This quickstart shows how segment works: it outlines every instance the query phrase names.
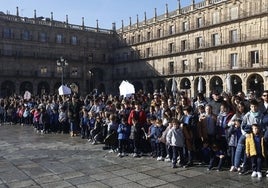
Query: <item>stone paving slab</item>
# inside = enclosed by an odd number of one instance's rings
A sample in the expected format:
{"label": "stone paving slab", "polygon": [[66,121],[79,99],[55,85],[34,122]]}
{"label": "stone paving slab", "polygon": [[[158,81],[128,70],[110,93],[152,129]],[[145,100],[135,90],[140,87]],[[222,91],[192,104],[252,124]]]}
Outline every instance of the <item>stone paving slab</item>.
{"label": "stone paving slab", "polygon": [[0,127],[0,188],[20,187],[21,188],[35,187],[48,188],[56,187],[63,188],[69,188],[73,187],[84,188],[107,188],[111,187],[122,188],[137,188],[146,187],[169,188],[177,187],[186,188],[204,187],[211,188],[239,187],[248,188],[257,187],[255,188],[268,187],[268,178],[265,177],[261,179],[251,178],[250,175],[240,175],[230,172],[226,169],[220,172],[212,171],[206,171],[206,166],[195,166],[188,168],[181,168],[171,169],[171,163],[161,161],[157,161],[149,156],[143,156],[140,158],[134,158],[130,155],[126,157],[120,158],[116,156],[118,154],[102,150],[102,145],[93,145],[78,137],[71,138],[68,134],[50,134],[40,135],[35,133],[32,127],[28,126],[23,127],[16,125],[5,125]]}

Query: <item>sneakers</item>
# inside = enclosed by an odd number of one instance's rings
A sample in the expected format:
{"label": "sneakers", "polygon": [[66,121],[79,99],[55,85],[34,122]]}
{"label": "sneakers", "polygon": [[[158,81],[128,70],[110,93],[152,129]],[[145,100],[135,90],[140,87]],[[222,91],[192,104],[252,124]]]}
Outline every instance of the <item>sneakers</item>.
{"label": "sneakers", "polygon": [[177,168],[177,166],[178,165],[174,164],[173,163],[172,168]]}
{"label": "sneakers", "polygon": [[157,157],[157,161],[163,161],[164,159],[160,156],[161,157]]}
{"label": "sneakers", "polygon": [[238,169],[234,166],[231,166],[230,170],[228,171],[232,172],[236,172],[237,170]]}
{"label": "sneakers", "polygon": [[251,175],[251,177],[257,177],[257,172],[255,171],[253,171]]}
{"label": "sneakers", "polygon": [[170,158],[165,158],[165,160],[163,161],[167,162],[171,162]]}
{"label": "sneakers", "polygon": [[262,173],[261,172],[257,172],[257,176],[258,178],[262,178]]}
{"label": "sneakers", "polygon": [[133,157],[136,158],[141,157],[139,154],[135,153],[134,152]]}
{"label": "sneakers", "polygon": [[120,157],[124,157],[126,155],[123,153],[118,153],[117,156]]}

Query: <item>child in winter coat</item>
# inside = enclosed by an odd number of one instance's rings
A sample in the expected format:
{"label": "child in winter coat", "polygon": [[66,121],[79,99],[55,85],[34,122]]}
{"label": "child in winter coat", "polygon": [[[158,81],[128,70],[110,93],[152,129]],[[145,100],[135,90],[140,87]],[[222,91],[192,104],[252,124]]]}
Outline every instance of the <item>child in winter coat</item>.
{"label": "child in winter coat", "polygon": [[241,125],[242,119],[237,118],[237,119],[234,120],[234,124],[230,126],[230,127],[227,132],[228,141],[228,145],[231,156],[231,165],[230,172],[236,171],[235,170],[234,162],[235,158],[235,153],[238,142],[239,139],[242,134],[241,129]]}
{"label": "child in winter coat", "polygon": [[178,120],[174,118],[172,121],[172,128],[168,131],[167,136],[167,142],[170,148],[171,146],[172,150],[172,152],[168,155],[172,155],[172,168],[176,168],[178,154],[180,157],[180,161],[179,163],[181,167],[184,165],[184,157],[183,153],[184,141],[184,136]]}
{"label": "child in winter coat", "polygon": [[121,123],[119,125],[117,130],[118,136],[118,152],[119,150],[118,156],[120,157],[124,157],[125,155],[126,149],[128,145],[128,141],[130,133],[130,127],[127,123],[127,117],[123,116],[122,119]]}
{"label": "child in winter coat", "polygon": [[261,130],[258,124],[252,124],[252,133],[249,134],[246,139],[246,155],[251,158],[252,172],[251,177],[256,177],[261,178],[262,176],[261,169],[262,171],[262,162],[265,157],[266,157],[265,148],[265,143],[264,138],[261,134]]}

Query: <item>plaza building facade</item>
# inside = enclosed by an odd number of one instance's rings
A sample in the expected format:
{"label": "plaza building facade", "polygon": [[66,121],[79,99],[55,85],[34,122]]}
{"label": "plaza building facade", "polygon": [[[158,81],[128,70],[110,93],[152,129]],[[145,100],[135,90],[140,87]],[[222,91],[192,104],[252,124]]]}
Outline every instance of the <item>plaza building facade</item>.
{"label": "plaza building facade", "polygon": [[[141,22],[138,14],[135,20],[130,17],[127,25],[122,21],[121,28],[117,29],[114,23],[111,30],[98,28],[98,21],[95,27],[85,27],[82,20],[81,26],[69,24],[67,16],[65,22],[53,21],[53,13],[46,19],[37,17],[35,12],[33,18],[23,18],[18,15],[0,14],[0,28],[2,32],[2,38],[0,42],[0,78],[1,94],[22,93],[27,89],[35,94],[54,93],[61,84],[61,76],[63,75],[64,84],[74,84],[78,86],[80,92],[84,94],[90,92],[95,88],[100,92],[119,94],[118,88],[122,80],[127,80],[133,84],[136,90],[142,90],[146,92],[163,91],[172,92],[175,84],[177,90],[185,90],[190,97],[194,97],[199,92],[203,92],[207,97],[213,89],[219,92],[226,91],[234,94],[241,90],[247,93],[252,90],[258,96],[264,89],[268,89],[268,4],[267,0],[207,0],[197,3],[193,0],[189,1],[190,5],[182,8],[178,0],[178,7],[173,7],[175,11],[170,11],[167,4],[165,13],[158,16],[156,8],[154,17],[148,19],[145,12]],[[56,63],[60,56],[67,60],[68,65],[58,67]]]}

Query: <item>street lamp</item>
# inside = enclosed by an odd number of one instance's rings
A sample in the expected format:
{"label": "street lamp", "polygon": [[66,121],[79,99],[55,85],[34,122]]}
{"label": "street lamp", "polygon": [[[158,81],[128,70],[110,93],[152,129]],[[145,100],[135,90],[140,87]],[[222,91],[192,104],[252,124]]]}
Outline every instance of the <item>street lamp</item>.
{"label": "street lamp", "polygon": [[57,62],[57,66],[60,67],[61,67],[61,73],[62,71],[61,80],[61,85],[63,85],[63,79],[64,71],[64,67],[68,66],[67,60],[62,57],[60,57],[60,59],[55,62]]}

